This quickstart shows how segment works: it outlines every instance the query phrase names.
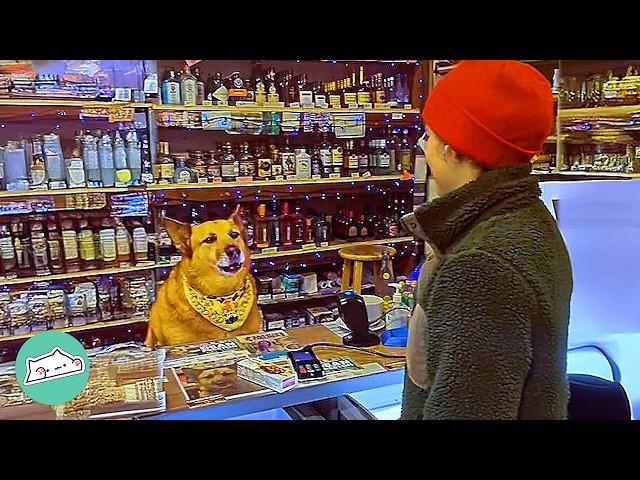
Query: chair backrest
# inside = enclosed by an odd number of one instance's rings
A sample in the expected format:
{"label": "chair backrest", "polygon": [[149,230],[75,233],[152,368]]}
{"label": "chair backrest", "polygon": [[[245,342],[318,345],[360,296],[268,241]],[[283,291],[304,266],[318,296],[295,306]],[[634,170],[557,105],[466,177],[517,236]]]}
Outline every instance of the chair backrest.
{"label": "chair backrest", "polygon": [[569,349],[571,351],[589,348],[598,350],[607,360],[611,368],[614,381],[610,381],[596,376],[585,374],[569,374],[570,397],[568,408],[568,420],[631,420],[631,409],[628,397],[620,381],[621,377],[619,367],[606,351],[597,345],[586,345]]}

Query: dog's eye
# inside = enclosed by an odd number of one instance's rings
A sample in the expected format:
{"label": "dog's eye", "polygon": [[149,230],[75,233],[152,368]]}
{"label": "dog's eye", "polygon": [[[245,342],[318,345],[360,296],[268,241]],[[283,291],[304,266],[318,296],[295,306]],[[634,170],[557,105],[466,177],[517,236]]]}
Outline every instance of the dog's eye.
{"label": "dog's eye", "polygon": [[211,234],[203,240],[203,243],[210,243],[208,244],[214,243],[217,239],[216,235],[215,234]]}
{"label": "dog's eye", "polygon": [[235,239],[239,237],[240,235],[240,233],[236,231],[233,231],[229,233],[229,236],[233,239]]}

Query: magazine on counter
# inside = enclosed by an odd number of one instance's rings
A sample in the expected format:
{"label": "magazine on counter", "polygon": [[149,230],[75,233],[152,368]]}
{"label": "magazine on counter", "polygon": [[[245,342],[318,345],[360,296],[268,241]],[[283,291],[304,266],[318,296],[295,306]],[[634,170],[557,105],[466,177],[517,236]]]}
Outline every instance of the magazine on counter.
{"label": "magazine on counter", "polygon": [[194,407],[213,404],[242,396],[265,391],[266,388],[238,377],[236,364],[232,363],[222,366],[212,366],[208,364],[193,364],[174,367],[173,370],[189,407]]}
{"label": "magazine on counter", "polygon": [[239,345],[254,355],[269,352],[274,352],[286,350],[297,350],[304,346],[290,336],[284,331],[280,330],[266,332],[235,337]]}
{"label": "magazine on counter", "polygon": [[90,362],[89,378],[86,386],[77,397],[63,405],[55,407],[58,418],[73,419],[127,417],[134,415],[163,412],[166,408],[166,398],[162,385],[165,351],[159,350],[133,348],[125,350],[117,350],[96,355]]}
{"label": "magazine on counter", "polygon": [[240,344],[233,339],[226,339],[222,340],[166,347],[166,351],[165,368],[171,368],[195,364],[210,364],[208,366],[227,365],[246,357],[250,354],[247,350],[241,347]]}

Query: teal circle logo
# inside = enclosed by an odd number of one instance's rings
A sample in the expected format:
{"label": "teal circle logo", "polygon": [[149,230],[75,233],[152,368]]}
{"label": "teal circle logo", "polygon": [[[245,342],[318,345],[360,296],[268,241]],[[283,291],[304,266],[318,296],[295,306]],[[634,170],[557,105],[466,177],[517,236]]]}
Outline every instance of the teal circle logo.
{"label": "teal circle logo", "polygon": [[15,365],[17,381],[23,392],[30,398],[36,402],[48,405],[60,405],[73,399],[82,391],[88,381],[89,371],[89,361],[87,353],[79,341],[67,333],[52,330],[40,333],[26,341],[18,352]]}

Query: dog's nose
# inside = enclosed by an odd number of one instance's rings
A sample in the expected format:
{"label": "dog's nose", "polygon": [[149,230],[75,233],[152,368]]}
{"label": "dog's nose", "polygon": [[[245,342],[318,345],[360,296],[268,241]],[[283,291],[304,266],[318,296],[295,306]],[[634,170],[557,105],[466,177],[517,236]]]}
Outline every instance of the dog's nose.
{"label": "dog's nose", "polygon": [[225,248],[225,252],[228,257],[233,260],[239,258],[241,254],[241,250],[238,247],[234,246],[228,246]]}

